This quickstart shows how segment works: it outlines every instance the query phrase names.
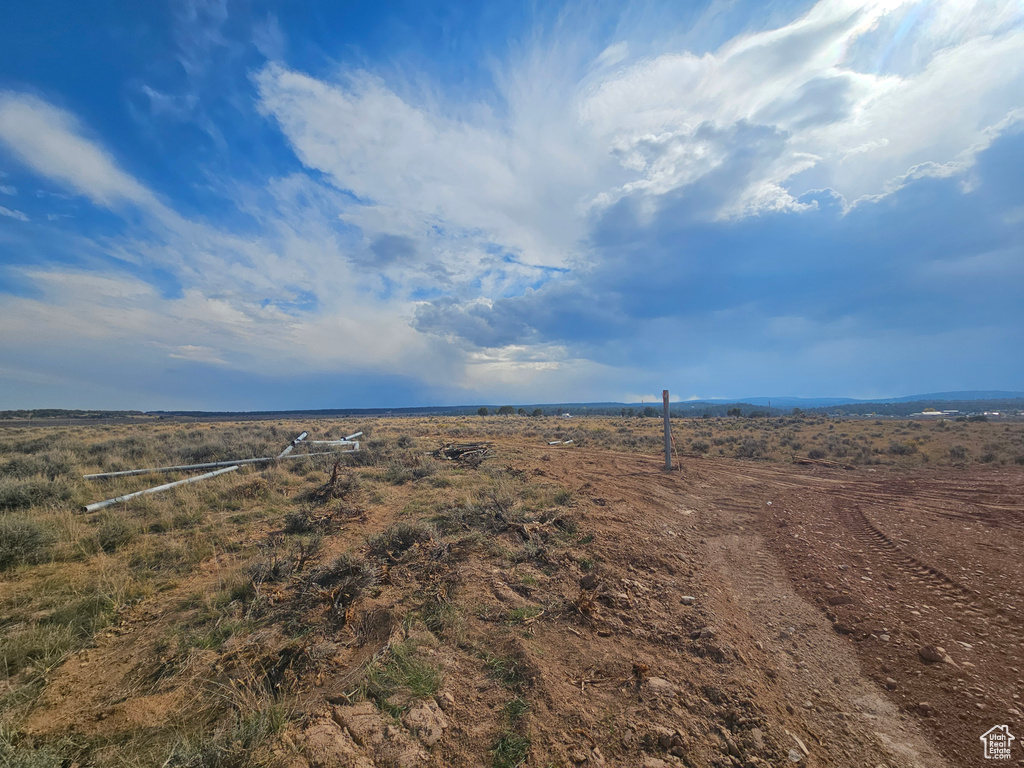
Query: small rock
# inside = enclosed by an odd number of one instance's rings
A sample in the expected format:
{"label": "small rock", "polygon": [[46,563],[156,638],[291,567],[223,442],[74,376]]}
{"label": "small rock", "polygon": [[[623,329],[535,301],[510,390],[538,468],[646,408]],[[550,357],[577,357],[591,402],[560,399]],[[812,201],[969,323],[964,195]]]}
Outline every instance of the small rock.
{"label": "small rock", "polygon": [[919,702],[916,706],[917,711],[922,715],[927,717],[935,714],[935,709],[931,703],[927,702]]}
{"label": "small rock", "polygon": [[673,729],[658,726],[655,731],[657,742],[660,748],[667,751],[673,746],[681,743],[680,737]]}
{"label": "small rock", "polygon": [[926,662],[933,663],[941,662],[945,661],[947,657],[945,651],[942,647],[931,645],[919,646],[918,653],[919,657]]}
{"label": "small rock", "polygon": [[669,768],[669,763],[659,758],[653,757],[648,757],[644,759],[643,768]]}
{"label": "small rock", "polygon": [[697,599],[693,596],[682,596],[680,601],[683,605],[690,606],[694,604]]}
{"label": "small rock", "polygon": [[580,580],[580,585],[583,590],[592,590],[598,585],[598,578],[597,573],[591,572],[584,575]]}
{"label": "small rock", "polygon": [[737,745],[733,739],[729,737],[726,737],[726,742],[728,750],[728,753],[734,757],[738,758],[740,757],[740,753]]}
{"label": "small rock", "polygon": [[751,729],[750,734],[751,741],[754,749],[759,752],[764,750],[765,747],[763,733],[760,728],[756,727]]}
{"label": "small rock", "polygon": [[385,736],[380,714],[371,702],[361,702],[352,706],[338,707],[333,710],[333,718],[337,724],[348,730],[356,744],[367,748],[379,744],[384,741]]}
{"label": "small rock", "polygon": [[326,768],[339,765],[352,766],[352,768],[372,768],[373,762],[356,744],[351,735],[335,722],[328,720],[319,720],[307,727],[302,733],[299,746],[302,751],[306,767],[311,768]]}
{"label": "small rock", "polygon": [[578,764],[584,764],[589,759],[586,753],[579,749],[574,749],[569,752],[569,758],[573,763]]}
{"label": "small rock", "polygon": [[646,681],[649,688],[654,695],[674,695],[675,691],[675,686],[669,681],[659,677],[649,677]]}
{"label": "small rock", "polygon": [[802,753],[795,749],[790,749],[788,755],[789,760],[794,763],[799,763],[803,758]]}
{"label": "small rock", "polygon": [[444,731],[448,726],[447,719],[434,700],[426,700],[408,711],[402,719],[404,725],[428,747],[433,747],[442,738]]}
{"label": "small rock", "polygon": [[832,595],[827,600],[828,604],[831,606],[847,605],[853,603],[853,598],[848,595]]}
{"label": "small rock", "polygon": [[809,709],[807,710],[813,709],[814,705],[813,704],[810,700],[805,700],[802,704],[803,709]]}

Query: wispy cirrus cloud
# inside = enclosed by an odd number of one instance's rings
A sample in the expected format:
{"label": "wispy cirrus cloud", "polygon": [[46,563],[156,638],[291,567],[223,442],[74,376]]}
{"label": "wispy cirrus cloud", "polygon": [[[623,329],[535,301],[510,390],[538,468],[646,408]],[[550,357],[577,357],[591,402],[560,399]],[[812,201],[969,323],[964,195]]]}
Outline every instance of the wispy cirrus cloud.
{"label": "wispy cirrus cloud", "polygon": [[130,175],[121,170],[107,152],[82,135],[82,128],[73,115],[33,95],[0,91],[0,139],[14,155],[39,174],[62,183],[72,190],[89,198],[98,205],[109,206],[125,202],[152,208],[161,207],[152,193]]}
{"label": "wispy cirrus cloud", "polygon": [[7,207],[0,206],[0,216],[4,216],[10,218],[23,222],[28,222],[29,220],[28,216],[19,210],[6,208]]}

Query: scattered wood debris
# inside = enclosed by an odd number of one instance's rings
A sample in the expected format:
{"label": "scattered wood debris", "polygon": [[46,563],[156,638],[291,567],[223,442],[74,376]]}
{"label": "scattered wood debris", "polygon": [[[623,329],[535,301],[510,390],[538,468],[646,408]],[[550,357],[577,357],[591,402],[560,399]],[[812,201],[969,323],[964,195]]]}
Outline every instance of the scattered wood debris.
{"label": "scattered wood debris", "polygon": [[479,442],[477,443],[449,443],[431,453],[435,458],[463,463],[473,466],[477,466],[485,459],[494,456],[493,445],[487,442]]}

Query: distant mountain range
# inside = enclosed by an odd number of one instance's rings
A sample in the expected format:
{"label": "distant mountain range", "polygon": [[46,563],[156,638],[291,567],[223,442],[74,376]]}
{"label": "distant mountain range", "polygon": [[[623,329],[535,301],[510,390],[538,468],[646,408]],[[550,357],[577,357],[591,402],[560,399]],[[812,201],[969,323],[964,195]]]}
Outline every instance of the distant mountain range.
{"label": "distant mountain range", "polygon": [[851,398],[811,398],[789,397],[760,397],[742,398],[738,400],[710,399],[688,402],[725,403],[744,403],[761,406],[784,407],[816,408],[843,405],[874,403],[896,403],[995,400],[1007,400],[1024,398],[1024,391],[973,390],[971,391],[955,391],[912,395],[894,398],[857,399]]}
{"label": "distant mountain range", "polygon": [[[238,420],[274,418],[324,418],[348,416],[476,415],[482,406],[492,415],[511,406],[514,412],[523,411],[530,415],[537,409],[547,415],[567,413],[574,415],[660,415],[661,399],[649,402],[633,403],[611,402],[519,404],[511,403],[479,405],[402,407],[390,408],[347,408],[236,412],[228,411],[100,411],[53,409],[36,409],[0,411],[0,420],[94,419],[217,419]],[[943,406],[942,410],[956,410],[964,414],[994,410],[1014,412],[1024,410],[1024,391],[972,390],[912,395],[902,397],[864,400],[848,398],[753,397],[738,399],[708,399],[671,402],[671,410],[674,415],[703,416],[724,416],[738,408],[743,415],[786,415],[794,408],[810,412],[825,412],[849,415],[867,415],[906,416],[929,407]]]}

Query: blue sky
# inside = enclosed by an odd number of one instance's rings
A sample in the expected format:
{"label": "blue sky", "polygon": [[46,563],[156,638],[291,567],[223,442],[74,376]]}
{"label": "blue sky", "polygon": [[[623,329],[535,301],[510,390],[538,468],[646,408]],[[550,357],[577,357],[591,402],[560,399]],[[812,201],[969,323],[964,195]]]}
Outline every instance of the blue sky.
{"label": "blue sky", "polygon": [[1024,5],[1018,0],[822,0],[815,2],[471,3],[61,2],[7,3],[0,12],[0,407],[273,409],[641,399],[667,387],[679,398],[767,395],[881,397],[942,390],[1024,389]]}

